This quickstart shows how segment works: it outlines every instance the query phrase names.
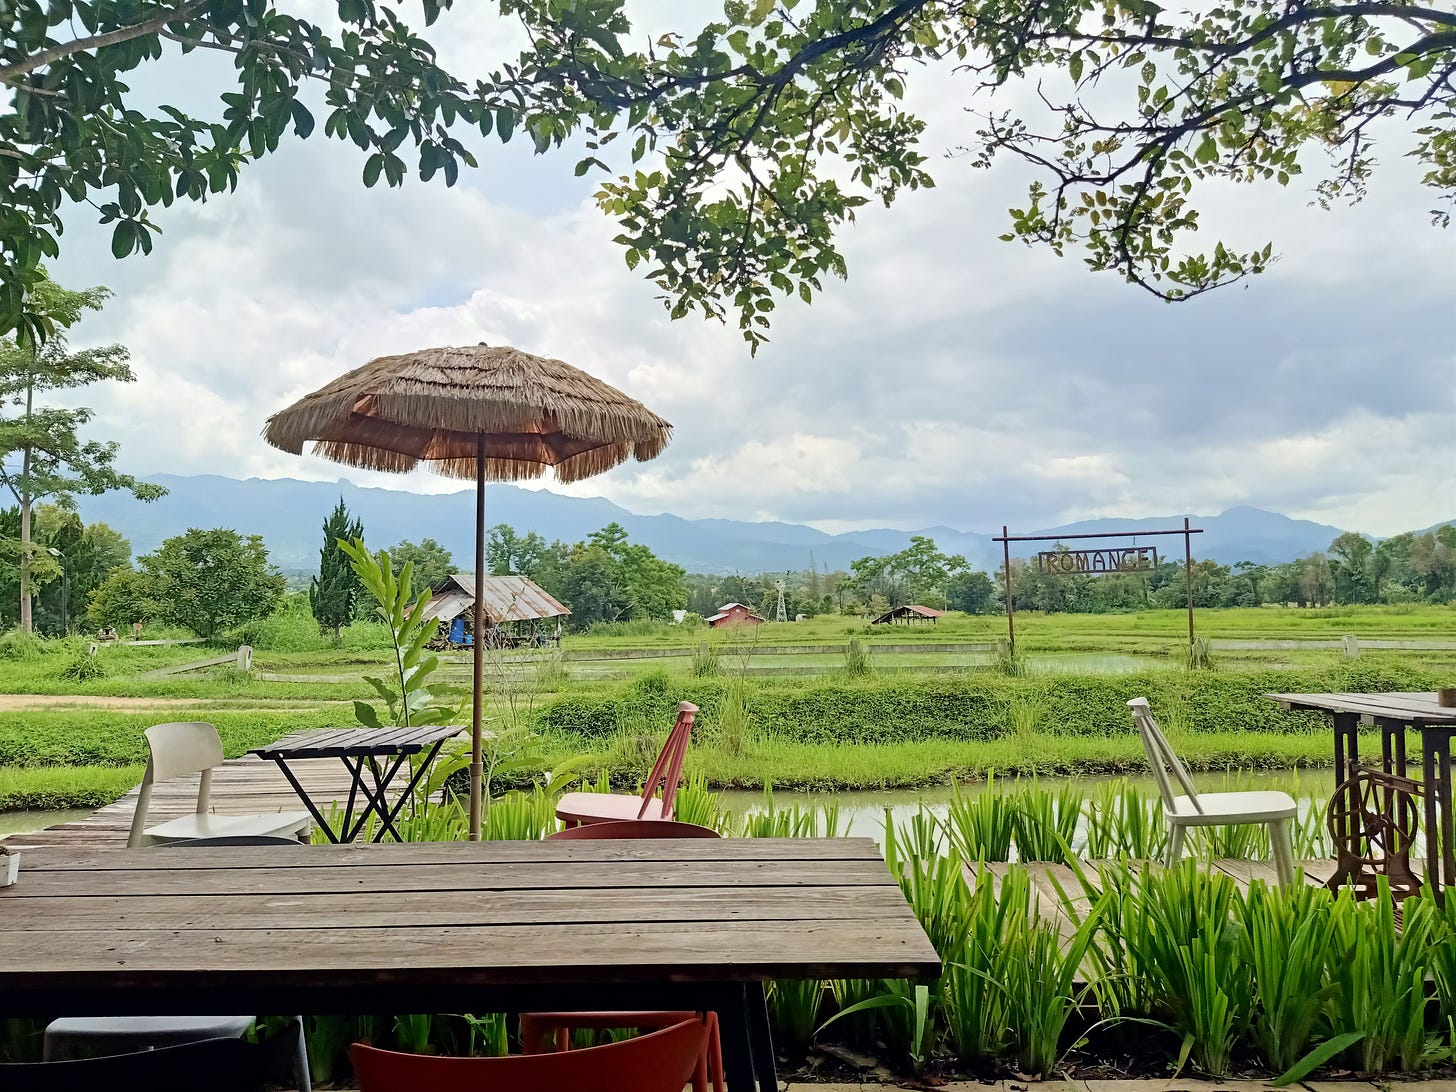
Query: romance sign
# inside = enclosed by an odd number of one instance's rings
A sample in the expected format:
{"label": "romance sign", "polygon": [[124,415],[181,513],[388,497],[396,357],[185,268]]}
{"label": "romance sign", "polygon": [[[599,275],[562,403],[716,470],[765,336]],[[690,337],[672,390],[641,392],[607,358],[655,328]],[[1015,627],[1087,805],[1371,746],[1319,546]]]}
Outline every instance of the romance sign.
{"label": "romance sign", "polygon": [[1037,566],[1040,571],[1053,573],[1088,574],[1123,573],[1149,571],[1156,568],[1158,561],[1157,548],[1150,546],[1134,546],[1122,548],[1044,551],[1037,554]]}

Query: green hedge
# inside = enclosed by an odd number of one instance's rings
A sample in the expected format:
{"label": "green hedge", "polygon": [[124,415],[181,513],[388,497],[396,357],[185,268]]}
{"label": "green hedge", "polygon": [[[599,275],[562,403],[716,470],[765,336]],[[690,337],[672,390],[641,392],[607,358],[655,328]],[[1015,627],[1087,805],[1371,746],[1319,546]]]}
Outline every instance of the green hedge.
{"label": "green hedge", "polygon": [[625,685],[579,692],[551,701],[537,713],[542,728],[594,740],[609,739],[624,730],[666,730],[680,701],[689,700],[702,707],[701,726],[710,734],[730,687],[743,685],[752,726],[760,735],[806,742],[839,743],[884,743],[942,739],[983,740],[1002,738],[1015,732],[1015,712],[1040,731],[1057,735],[1114,736],[1134,733],[1125,702],[1133,696],[1146,695],[1163,724],[1197,732],[1252,731],[1282,733],[1329,730],[1321,714],[1285,714],[1262,696],[1270,692],[1429,690],[1448,682],[1446,676],[1414,666],[1353,661],[1330,668],[1215,672],[1160,671],[1143,674],[1075,675],[1010,678],[987,672],[864,679],[859,681],[689,679],[653,672]]}

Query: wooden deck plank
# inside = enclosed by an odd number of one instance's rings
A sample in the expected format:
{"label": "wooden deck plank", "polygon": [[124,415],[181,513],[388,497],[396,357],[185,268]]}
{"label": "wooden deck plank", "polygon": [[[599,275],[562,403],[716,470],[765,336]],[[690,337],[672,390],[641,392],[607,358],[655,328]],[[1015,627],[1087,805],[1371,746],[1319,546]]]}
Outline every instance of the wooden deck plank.
{"label": "wooden deck plank", "polygon": [[[525,863],[583,859],[616,862],[655,861],[667,868],[678,862],[785,861],[873,862],[879,881],[888,885],[893,881],[872,839],[795,839],[787,846],[778,841],[751,839],[687,839],[542,842],[537,840],[487,841],[472,844],[468,858],[472,865]],[[265,868],[269,869],[418,867],[460,863],[461,852],[450,842],[354,843],[323,855],[308,846],[231,847],[229,869]],[[131,870],[137,860],[144,860],[149,869],[172,872],[217,866],[207,857],[187,848],[159,846],[138,850],[91,850],[68,848],[27,857],[26,872],[45,873],[80,871]]]}
{"label": "wooden deck plank", "polygon": [[[458,927],[513,924],[663,923],[699,921],[721,907],[721,887],[646,892],[633,888],[617,888],[596,892],[590,905],[583,902],[578,888],[553,888],[536,890],[435,892],[426,907],[406,911],[387,900],[363,909],[350,894],[233,895],[230,909],[247,923],[240,928],[269,930],[312,929],[319,920],[337,920],[346,928],[380,928],[418,926]],[[5,927],[47,932],[59,929],[112,929],[118,932],[161,930],[218,932],[215,900],[197,894],[167,897],[94,896],[81,899],[53,895],[7,902]],[[906,901],[894,887],[828,886],[814,889],[806,920],[863,920],[904,917]],[[783,889],[763,886],[736,896],[729,914],[733,922],[785,922]]]}
{"label": "wooden deck plank", "polygon": [[[582,890],[629,887],[654,887],[667,874],[675,887],[718,887],[729,881],[744,886],[809,889],[833,886],[882,886],[893,883],[887,872],[848,871],[848,861],[795,861],[792,873],[770,861],[714,862],[674,861],[670,866],[652,862],[594,862],[581,859],[576,867],[564,872],[558,864],[531,862],[494,865],[488,885],[480,876],[481,868],[454,865],[382,866],[370,870],[353,867],[194,868],[184,872],[156,867],[106,871],[106,894],[159,897],[172,893],[181,884],[195,894],[347,893],[365,886],[376,893],[437,892],[481,890],[527,891],[564,885]],[[96,891],[96,872],[34,871],[12,888],[0,890],[0,905],[46,895],[85,896]]]}

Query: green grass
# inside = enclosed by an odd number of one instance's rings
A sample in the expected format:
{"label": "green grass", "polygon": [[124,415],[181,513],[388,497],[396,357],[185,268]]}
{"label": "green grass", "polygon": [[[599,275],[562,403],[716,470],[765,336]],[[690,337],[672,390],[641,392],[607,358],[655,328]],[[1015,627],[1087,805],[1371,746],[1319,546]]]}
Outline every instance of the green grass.
{"label": "green grass", "polygon": [[[593,777],[604,771],[621,785],[640,777],[681,699],[703,706],[689,765],[719,787],[869,788],[927,786],[998,771],[1008,773],[1141,773],[1145,762],[1122,703],[1133,694],[1148,693],[1189,763],[1200,770],[1325,765],[1331,752],[1328,723],[1315,715],[1281,715],[1261,694],[1271,690],[1427,689],[1456,682],[1456,652],[1369,651],[1353,662],[1334,650],[1220,650],[1215,671],[1187,673],[1175,666],[1185,618],[1175,610],[1119,615],[1018,617],[1019,648],[1027,653],[1133,653],[1152,657],[1148,668],[1131,674],[1034,674],[1010,679],[980,665],[976,651],[887,652],[886,644],[991,642],[1002,634],[1002,617],[949,615],[934,627],[868,627],[859,619],[831,617],[728,635],[668,626],[634,626],[625,634],[567,636],[564,652],[711,647],[721,675],[693,676],[693,656],[560,662],[544,679],[536,663],[492,662],[488,676],[488,714],[499,711],[511,686],[533,693],[552,765],[573,758]],[[299,728],[353,723],[351,700],[371,697],[362,675],[388,671],[386,653],[369,646],[374,632],[358,626],[339,648],[293,622],[273,628],[280,647],[255,647],[255,668],[262,673],[350,676],[349,681],[272,682],[221,671],[147,679],[145,673],[229,652],[231,647],[106,645],[98,655],[106,676],[81,682],[60,677],[85,645],[80,639],[41,642],[31,659],[0,661],[0,693],[156,699],[155,707],[60,706],[0,712],[0,772],[8,779],[0,808],[73,801],[92,804],[127,787],[145,755],[141,729],[160,720],[195,718],[216,722],[230,756]],[[1231,637],[1441,637],[1456,631],[1456,610],[1422,607],[1307,610],[1270,608],[1199,613],[1200,632]],[[853,638],[872,652],[873,674],[866,678],[846,678],[842,652],[768,657],[751,650],[775,645],[844,644]],[[824,674],[738,678],[744,665],[811,667]],[[735,685],[742,687],[742,722],[729,733],[723,725],[723,698]],[[440,673],[463,700],[469,665],[461,655]],[[621,671],[625,680],[582,675]]]}
{"label": "green grass", "polygon": [[11,767],[0,765],[0,812],[23,810],[53,810],[82,807],[98,808],[112,802],[141,781],[143,770],[141,765],[102,766]]}
{"label": "green grass", "polygon": [[[628,636],[589,634],[568,637],[569,648],[657,648],[689,647],[707,639],[725,648],[844,642],[852,638],[879,643],[912,643],[989,642],[1006,635],[1006,618],[1000,614],[969,616],[952,611],[933,626],[871,626],[862,618],[826,614],[801,623],[766,623],[749,631],[714,631],[703,628],[663,626]],[[1448,606],[1404,605],[1307,609],[1274,607],[1195,610],[1195,628],[1200,635],[1216,638],[1337,638],[1349,632],[1366,637],[1443,638],[1456,631],[1456,608]],[[1123,614],[1073,615],[1024,612],[1017,614],[1017,643],[1027,651],[1096,649],[1115,652],[1113,640],[1133,645],[1186,643],[1187,615],[1183,610],[1151,610]]]}

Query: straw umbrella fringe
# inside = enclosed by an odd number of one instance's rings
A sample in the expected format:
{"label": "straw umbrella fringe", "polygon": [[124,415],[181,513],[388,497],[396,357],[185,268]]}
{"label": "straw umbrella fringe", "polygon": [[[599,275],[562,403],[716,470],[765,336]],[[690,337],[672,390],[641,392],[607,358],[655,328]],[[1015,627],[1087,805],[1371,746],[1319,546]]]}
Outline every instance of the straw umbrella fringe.
{"label": "straw umbrella fringe", "polygon": [[[477,346],[437,348],[377,358],[328,384],[268,419],[263,435],[271,445],[298,455],[310,441],[317,456],[364,469],[401,473],[425,463],[446,476],[476,480],[476,587],[484,580],[485,481],[531,480],[552,469],[560,482],[575,482],[605,471],[631,458],[646,462],[662,452],[671,438],[670,424],[613,387],[561,361],[482,343]],[[474,641],[470,837],[480,838],[482,758],[481,725],[483,650],[479,640]]]}

